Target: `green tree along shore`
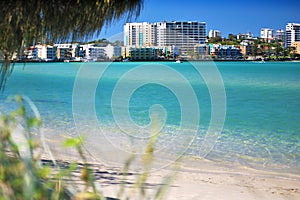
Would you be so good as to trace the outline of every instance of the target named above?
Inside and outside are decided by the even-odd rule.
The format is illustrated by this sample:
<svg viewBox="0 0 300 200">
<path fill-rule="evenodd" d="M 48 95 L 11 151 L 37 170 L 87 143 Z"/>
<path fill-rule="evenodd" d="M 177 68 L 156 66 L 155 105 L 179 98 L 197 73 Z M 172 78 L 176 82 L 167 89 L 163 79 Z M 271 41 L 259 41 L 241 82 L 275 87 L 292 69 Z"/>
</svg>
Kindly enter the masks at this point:
<svg viewBox="0 0 300 200">
<path fill-rule="evenodd" d="M 295 59 L 300 58 L 300 55 L 296 53 L 296 51 L 295 47 L 284 47 L 284 41 L 276 39 L 271 41 L 272 42 L 267 42 L 260 38 L 248 39 L 237 39 L 237 36 L 233 34 L 229 34 L 227 38 L 223 38 L 219 36 L 215 37 L 208 38 L 208 43 L 214 44 L 229 45 L 233 45 L 240 46 L 243 41 L 248 40 L 249 44 L 248 50 L 244 56 L 251 56 L 255 57 L 259 56 L 265 60 L 276 60 Z"/>
<path fill-rule="evenodd" d="M 11 60 L 14 54 L 20 55 L 24 49 L 32 45 L 38 44 L 55 43 L 66 41 L 84 40 L 100 34 L 101 29 L 104 25 L 108 25 L 114 20 L 119 19 L 125 15 L 129 18 L 134 16 L 138 16 L 143 6 L 143 0 L 128 0 L 124 1 L 112 0 L 90 0 L 92 1 L 79 0 L 75 1 L 71 0 L 58 1 L 54 0 L 47 1 L 43 0 L 29 0 L 25 2 L 20 0 L 9 0 L 0 2 L 0 58 L 2 61 L 0 72 L 0 89 L 3 90 L 6 80 L 12 71 Z"/>
</svg>

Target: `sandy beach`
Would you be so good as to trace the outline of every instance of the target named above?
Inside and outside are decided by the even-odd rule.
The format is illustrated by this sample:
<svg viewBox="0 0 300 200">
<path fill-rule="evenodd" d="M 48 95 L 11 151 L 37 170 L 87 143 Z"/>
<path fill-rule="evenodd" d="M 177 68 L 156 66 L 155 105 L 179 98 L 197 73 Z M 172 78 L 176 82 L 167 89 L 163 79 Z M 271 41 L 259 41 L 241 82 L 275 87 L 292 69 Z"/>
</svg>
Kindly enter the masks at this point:
<svg viewBox="0 0 300 200">
<path fill-rule="evenodd" d="M 286 200 L 284 199 L 295 200 L 300 198 L 300 178 L 296 176 L 289 176 L 249 170 L 245 169 L 238 172 L 233 172 L 219 171 L 212 169 L 191 169 L 178 172 L 174 180 L 168 189 L 164 199 L 173 200 L 179 199 L 186 200 L 194 200 L 203 199 L 214 200 L 225 199 L 223 200 L 240 199 L 251 200 L 255 199 Z M 125 199 L 127 196 L 131 199 L 154 199 L 157 190 L 160 188 L 165 176 L 171 172 L 168 170 L 161 170 L 150 174 L 149 178 L 144 187 L 146 192 L 144 197 L 140 196 L 140 188 L 134 188 L 134 183 L 139 173 L 130 173 L 126 176 L 125 183 L 125 189 L 124 194 L 121 199 Z M 115 199 L 122 185 L 123 176 L 119 169 L 106 167 L 95 164 L 90 167 L 94 170 L 97 187 L 105 197 Z M 75 175 L 69 183 L 73 191 L 79 190 L 83 188 L 82 182 L 79 179 L 79 172 L 75 173 Z"/>
<path fill-rule="evenodd" d="M 217 200 L 221 199 L 226 200 L 238 199 L 249 200 L 257 199 L 272 200 L 295 200 L 300 199 L 300 177 L 299 173 L 278 172 L 254 169 L 249 167 L 239 166 L 232 163 L 219 163 L 210 161 L 203 159 L 184 159 L 176 166 L 176 170 L 169 168 L 158 169 L 151 172 L 143 187 L 146 196 L 141 196 L 141 187 L 136 186 L 137 179 L 143 171 L 127 170 L 125 177 L 122 169 L 123 165 L 113 167 L 97 162 L 86 152 L 86 156 L 94 174 L 97 189 L 108 199 L 117 199 L 120 188 L 124 188 L 123 194 L 120 199 L 150 199 L 154 199 L 156 193 L 159 189 L 164 188 L 165 178 L 170 176 L 174 179 L 167 188 L 166 193 L 163 199 L 172 200 L 197 200 L 201 199 L 212 200 Z M 78 167 L 66 181 L 67 186 L 73 194 L 83 190 L 84 186 L 80 178 L 80 170 L 82 166 L 82 162 L 79 158 L 78 153 L 73 149 L 63 147 L 62 143 L 65 137 L 56 137 L 56 139 L 46 139 L 46 147 L 49 147 L 49 152 L 45 147 L 41 149 L 42 153 L 42 164 L 51 163 L 51 154 L 53 155 L 59 166 L 65 167 L 74 162 L 79 163 Z M 16 141 L 21 145 L 25 138 L 15 137 Z"/>
<path fill-rule="evenodd" d="M 197 160 L 192 162 L 184 161 L 174 177 L 174 179 L 168 189 L 164 199 L 173 200 L 178 199 L 187 200 L 196 200 L 201 199 L 214 200 L 225 199 L 223 200 L 239 199 L 248 200 L 259 199 L 282 200 L 293 200 L 300 199 L 300 178 L 299 174 L 295 174 L 268 172 L 263 170 L 259 170 L 238 166 L 224 165 L 209 161 L 203 160 Z M 96 180 L 96 187 L 102 192 L 104 196 L 112 199 L 116 199 L 122 185 L 124 186 L 124 194 L 121 199 L 125 199 L 128 195 L 132 199 L 153 199 L 157 190 L 161 187 L 165 177 L 175 172 L 170 169 L 162 169 L 151 172 L 144 186 L 145 192 L 145 196 L 141 197 L 139 192 L 140 188 L 135 188 L 135 182 L 140 173 L 131 170 L 125 177 L 122 173 L 122 166 L 116 167 L 105 166 L 102 164 L 96 163 L 91 160 L 91 168 L 93 169 Z M 62 151 L 57 145 L 55 149 L 52 142 L 51 151 L 60 156 L 55 158 L 64 161 L 64 165 L 77 160 L 76 152 L 70 149 Z M 83 188 L 82 183 L 79 178 L 80 174 L 78 169 L 70 181 L 67 181 L 71 189 L 74 192 Z"/>
<path fill-rule="evenodd" d="M 178 199 L 194 200 L 203 199 L 215 200 L 222 199 L 244 199 L 248 200 L 259 199 L 283 199 L 300 199 L 300 181 L 299 177 L 287 176 L 281 176 L 274 174 L 260 172 L 256 172 L 245 169 L 238 172 L 233 172 L 219 171 L 212 169 L 193 169 L 195 170 L 182 171 L 178 172 L 174 181 L 171 185 L 168 191 L 165 199 L 173 200 Z M 150 195 L 155 193 L 155 188 L 157 188 L 162 180 L 164 175 L 169 173 L 168 171 L 164 170 L 151 174 L 150 179 L 148 182 L 149 186 L 147 191 Z M 118 190 L 114 184 L 103 186 L 104 195 L 108 197 L 114 197 Z M 138 195 L 137 197 L 133 199 L 139 199 Z"/>
</svg>

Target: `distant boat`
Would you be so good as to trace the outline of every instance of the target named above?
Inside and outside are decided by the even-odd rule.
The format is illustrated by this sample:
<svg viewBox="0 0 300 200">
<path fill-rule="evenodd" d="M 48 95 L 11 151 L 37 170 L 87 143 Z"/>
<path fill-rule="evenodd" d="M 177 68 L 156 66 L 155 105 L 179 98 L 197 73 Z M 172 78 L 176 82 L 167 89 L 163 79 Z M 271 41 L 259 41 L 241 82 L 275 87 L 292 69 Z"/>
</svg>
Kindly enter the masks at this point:
<svg viewBox="0 0 300 200">
<path fill-rule="evenodd" d="M 264 61 L 252 61 L 252 63 L 257 63 L 262 64 L 266 62 Z"/>
<path fill-rule="evenodd" d="M 180 60 L 176 60 L 175 63 L 182 63 L 182 61 Z"/>
</svg>

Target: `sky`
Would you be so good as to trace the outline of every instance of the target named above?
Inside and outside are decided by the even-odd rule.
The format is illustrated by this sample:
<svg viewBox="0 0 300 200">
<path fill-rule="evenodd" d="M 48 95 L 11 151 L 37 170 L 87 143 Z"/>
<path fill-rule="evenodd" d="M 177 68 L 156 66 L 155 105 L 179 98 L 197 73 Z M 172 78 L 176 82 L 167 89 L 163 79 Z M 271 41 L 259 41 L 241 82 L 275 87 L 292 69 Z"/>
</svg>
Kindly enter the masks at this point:
<svg viewBox="0 0 300 200">
<path fill-rule="evenodd" d="M 100 36 L 93 39 L 107 38 L 110 40 L 122 40 L 123 34 L 123 27 L 126 22 L 148 22 L 171 21 L 192 21 L 207 22 L 207 32 L 211 29 L 221 30 L 222 34 L 222 37 L 227 37 L 229 33 L 236 34 L 250 32 L 259 37 L 261 28 L 270 28 L 276 30 L 281 29 L 285 29 L 286 23 L 291 22 L 300 23 L 300 0 L 227 0 L 148 0 L 144 0 L 144 5 L 138 18 L 134 17 L 128 21 L 126 17 L 119 20 L 115 21 L 109 26 L 102 29 Z"/>
</svg>

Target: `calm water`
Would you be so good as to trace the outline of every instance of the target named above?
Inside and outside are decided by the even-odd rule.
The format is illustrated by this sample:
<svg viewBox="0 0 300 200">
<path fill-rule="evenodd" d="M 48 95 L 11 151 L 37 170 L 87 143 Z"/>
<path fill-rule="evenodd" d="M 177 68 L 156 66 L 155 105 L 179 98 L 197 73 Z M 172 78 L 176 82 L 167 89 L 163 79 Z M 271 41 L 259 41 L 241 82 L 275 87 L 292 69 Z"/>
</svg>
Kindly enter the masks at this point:
<svg viewBox="0 0 300 200">
<path fill-rule="evenodd" d="M 108 147 L 107 143 L 113 146 L 118 146 L 118 150 L 125 151 L 140 150 L 139 142 L 143 147 L 150 129 L 146 127 L 151 121 L 149 117 L 149 108 L 151 113 L 151 106 L 159 104 L 165 108 L 160 116 L 166 115 L 165 123 L 161 130 L 157 146 L 162 156 L 167 156 L 184 152 L 188 155 L 198 155 L 211 119 L 211 100 L 207 84 L 190 63 L 143 63 L 129 62 L 127 63 L 113 63 L 108 66 L 104 63 L 88 63 L 90 69 L 103 70 L 103 74 L 93 73 L 83 73 L 77 74 L 83 63 L 42 63 L 34 64 L 28 63 L 23 70 L 23 65 L 17 64 L 12 76 L 7 83 L 6 90 L 0 96 L 0 108 L 1 112 L 8 112 L 16 106 L 12 103 L 6 101 L 8 96 L 18 94 L 26 95 L 33 101 L 39 110 L 44 121 L 45 133 L 73 135 L 83 131 L 87 134 L 88 149 L 94 154 Z M 215 63 L 222 77 L 226 93 L 226 116 L 223 131 L 218 135 L 218 139 L 206 158 L 218 162 L 231 162 L 257 168 L 291 171 L 299 174 L 300 158 L 300 63 L 263 63 L 226 62 Z M 77 103 L 72 105 L 74 82 L 79 77 L 83 84 L 79 85 L 80 96 L 75 97 Z M 197 102 L 184 102 L 192 98 L 184 80 L 177 77 L 178 73 L 186 79 L 195 93 Z M 200 123 L 195 135 L 193 126 L 195 105 L 200 111 Z M 187 91 L 183 95 L 186 100 L 178 99 L 176 92 Z M 178 129 L 185 116 L 188 123 L 182 129 Z M 144 75 L 132 70 L 141 65 L 141 71 L 145 70 Z M 89 96 L 89 89 L 95 85 L 94 96 Z M 80 119 L 80 123 L 74 124 L 73 114 Z M 108 142 L 97 140 L 96 135 L 106 138 Z M 116 90 L 117 82 L 122 80 L 120 90 Z M 188 114 L 188 116 L 180 115 L 183 107 Z M 161 75 L 164 85 L 156 82 Z M 161 67 L 166 67 L 172 71 L 161 71 Z M 154 74 L 155 66 L 161 74 Z M 95 112 L 97 124 L 96 128 L 94 115 L 91 111 Z M 146 84 L 142 84 L 141 80 L 146 80 Z M 130 117 L 125 115 L 128 109 Z M 130 98 L 126 98 L 126 94 L 130 94 Z"/>
</svg>

